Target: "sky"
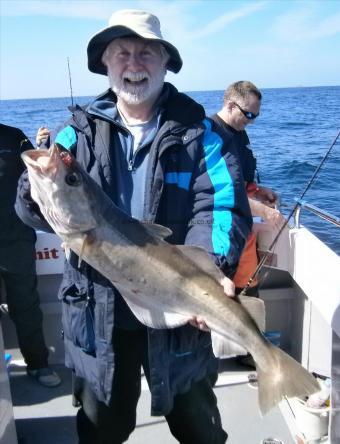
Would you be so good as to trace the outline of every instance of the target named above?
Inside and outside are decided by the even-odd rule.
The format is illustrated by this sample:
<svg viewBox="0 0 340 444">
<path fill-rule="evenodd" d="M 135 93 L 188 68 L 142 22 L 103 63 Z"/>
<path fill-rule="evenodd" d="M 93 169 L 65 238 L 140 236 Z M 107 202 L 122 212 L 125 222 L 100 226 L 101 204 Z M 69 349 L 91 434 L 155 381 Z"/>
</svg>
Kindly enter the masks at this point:
<svg viewBox="0 0 340 444">
<path fill-rule="evenodd" d="M 163 37 L 177 47 L 184 62 L 182 70 L 177 74 L 168 73 L 166 78 L 182 91 L 223 90 L 231 83 L 238 80 L 250 80 L 260 88 L 340 85 L 340 0 L 167 0 L 124 0 L 0 0 L 0 99 L 40 98 L 47 97 L 66 97 L 70 95 L 68 64 L 69 59 L 73 96 L 95 96 L 109 87 L 106 76 L 90 73 L 87 68 L 87 44 L 92 36 L 106 27 L 111 14 L 118 9 L 144 9 L 157 15 L 161 22 Z"/>
</svg>

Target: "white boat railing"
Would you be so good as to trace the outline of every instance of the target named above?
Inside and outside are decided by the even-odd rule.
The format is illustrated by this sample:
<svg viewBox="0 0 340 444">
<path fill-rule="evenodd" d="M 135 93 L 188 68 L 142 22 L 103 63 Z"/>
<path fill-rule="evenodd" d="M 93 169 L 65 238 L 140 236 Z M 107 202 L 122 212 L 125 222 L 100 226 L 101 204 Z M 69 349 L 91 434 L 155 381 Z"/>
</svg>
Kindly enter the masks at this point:
<svg viewBox="0 0 340 444">
<path fill-rule="evenodd" d="M 321 218 L 339 227 L 340 227 L 340 218 L 337 217 L 326 211 L 306 202 L 307 201 L 298 201 L 298 205 L 294 214 L 294 220 L 295 228 L 300 228 L 300 222 L 301 210 L 302 208 L 307 210 L 311 212 Z"/>
<path fill-rule="evenodd" d="M 331 411 L 329 419 L 329 444 L 340 444 L 340 257 L 307 229 L 300 225 L 300 216 L 301 206 L 322 218 L 338 225 L 339 219 L 311 205 L 305 203 L 300 205 L 295 215 L 296 226 L 292 228 L 286 227 L 279 238 L 272 252 L 274 259 L 272 267 L 288 272 L 305 296 L 304 309 L 302 350 L 301 361 L 310 371 L 331 378 Z M 258 234 L 258 241 L 260 250 L 267 251 L 275 236 L 272 228 L 267 224 L 258 224 L 255 228 Z"/>
</svg>

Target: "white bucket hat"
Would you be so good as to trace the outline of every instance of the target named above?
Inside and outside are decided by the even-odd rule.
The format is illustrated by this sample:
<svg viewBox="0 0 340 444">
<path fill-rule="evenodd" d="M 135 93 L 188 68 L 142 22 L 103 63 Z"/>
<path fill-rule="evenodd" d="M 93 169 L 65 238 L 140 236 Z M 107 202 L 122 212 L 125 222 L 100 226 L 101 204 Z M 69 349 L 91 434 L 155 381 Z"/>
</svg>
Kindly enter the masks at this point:
<svg viewBox="0 0 340 444">
<path fill-rule="evenodd" d="M 145 39 L 160 42 L 166 49 L 170 57 L 167 63 L 167 69 L 175 73 L 179 72 L 182 66 L 182 60 L 178 51 L 172 44 L 163 39 L 161 32 L 159 19 L 155 16 L 145 11 L 130 9 L 128 10 L 120 10 L 112 14 L 108 27 L 93 36 L 89 42 L 87 50 L 88 58 L 88 67 L 91 72 L 107 75 L 107 68 L 102 62 L 102 56 L 108 44 L 113 40 L 117 38 L 132 36 L 136 36 Z"/>
</svg>

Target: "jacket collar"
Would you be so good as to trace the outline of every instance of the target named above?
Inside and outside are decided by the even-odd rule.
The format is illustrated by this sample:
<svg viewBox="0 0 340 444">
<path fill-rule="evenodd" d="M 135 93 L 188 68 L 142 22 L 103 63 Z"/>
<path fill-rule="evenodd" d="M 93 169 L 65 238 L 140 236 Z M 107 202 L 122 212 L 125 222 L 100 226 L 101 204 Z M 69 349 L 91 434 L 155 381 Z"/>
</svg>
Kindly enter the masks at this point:
<svg viewBox="0 0 340 444">
<path fill-rule="evenodd" d="M 186 126 L 201 122 L 205 117 L 205 113 L 204 108 L 188 96 L 178 91 L 172 84 L 165 82 L 162 92 L 155 105 L 162 114 L 162 121 L 172 121 L 174 125 L 178 124 Z M 117 103 L 117 98 L 114 92 L 110 88 L 97 97 L 84 109 L 87 113 L 112 122 L 116 122 L 117 112 L 116 101 Z"/>
</svg>

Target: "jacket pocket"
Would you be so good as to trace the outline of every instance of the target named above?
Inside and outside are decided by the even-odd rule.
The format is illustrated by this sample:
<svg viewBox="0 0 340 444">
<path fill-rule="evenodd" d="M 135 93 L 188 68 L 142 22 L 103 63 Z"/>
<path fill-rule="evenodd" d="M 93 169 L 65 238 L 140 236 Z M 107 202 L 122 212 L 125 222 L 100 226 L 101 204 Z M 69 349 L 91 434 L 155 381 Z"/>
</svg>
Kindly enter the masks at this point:
<svg viewBox="0 0 340 444">
<path fill-rule="evenodd" d="M 63 305 L 63 320 L 64 336 L 73 342 L 73 344 L 80 348 L 86 353 L 95 356 L 96 349 L 95 344 L 95 326 L 94 309 L 95 303 L 87 288 L 77 283 L 74 283 L 61 288 L 59 297 L 62 299 Z"/>
<path fill-rule="evenodd" d="M 199 352 L 203 348 L 210 346 L 211 342 L 210 334 L 206 332 L 201 331 L 197 328 L 189 325 L 181 326 L 170 331 L 169 342 L 169 349 L 171 354 L 177 357 L 183 357 Z"/>
</svg>

